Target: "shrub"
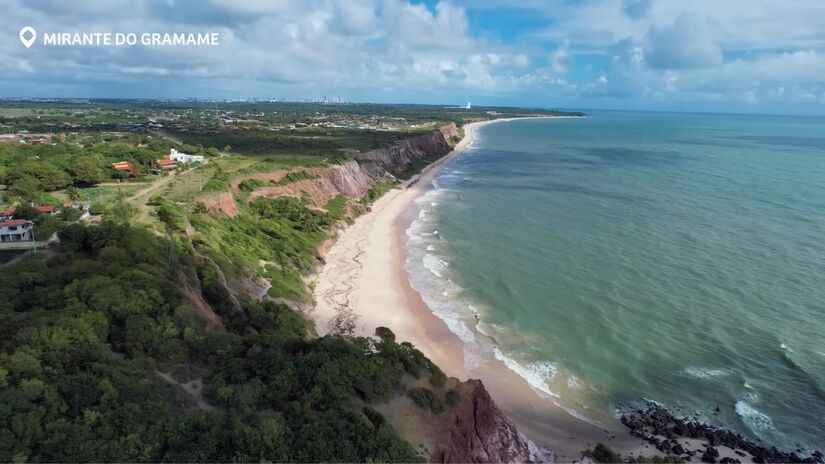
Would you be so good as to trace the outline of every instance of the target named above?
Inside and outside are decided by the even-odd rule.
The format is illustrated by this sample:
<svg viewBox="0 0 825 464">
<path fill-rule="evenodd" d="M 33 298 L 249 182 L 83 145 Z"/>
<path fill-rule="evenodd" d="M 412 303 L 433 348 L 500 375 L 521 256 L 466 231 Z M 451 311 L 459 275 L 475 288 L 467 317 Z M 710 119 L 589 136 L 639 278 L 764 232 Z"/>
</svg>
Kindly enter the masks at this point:
<svg viewBox="0 0 825 464">
<path fill-rule="evenodd" d="M 621 456 L 616 452 L 607 446 L 601 443 L 598 443 L 593 450 L 588 449 L 583 454 L 586 456 L 591 458 L 597 462 L 602 463 L 621 463 L 622 461 Z"/>
<path fill-rule="evenodd" d="M 324 206 L 324 208 L 330 216 L 336 220 L 341 220 L 346 218 L 347 210 L 346 206 L 347 200 L 345 196 L 339 193 L 337 196 L 327 202 Z"/>
<path fill-rule="evenodd" d="M 264 187 L 266 184 L 265 182 L 257 179 L 246 179 L 239 184 L 238 187 L 241 191 L 248 192 Z"/>
<path fill-rule="evenodd" d="M 379 337 L 383 341 L 387 342 L 394 343 L 396 339 L 395 335 L 390 329 L 386 327 L 380 326 L 375 329 L 375 335 Z"/>
<path fill-rule="evenodd" d="M 317 178 L 318 176 L 313 175 L 303 170 L 299 170 L 301 171 L 296 171 L 287 173 L 284 177 L 279 180 L 275 181 L 270 181 L 271 185 L 280 186 L 286 185 L 303 180 L 309 180 Z"/>
<path fill-rule="evenodd" d="M 372 185 L 365 196 L 361 200 L 362 203 L 367 204 L 371 204 L 390 190 L 394 188 L 395 184 L 391 182 L 385 181 L 379 181 Z"/>
<path fill-rule="evenodd" d="M 460 400 L 460 395 L 458 391 L 454 388 L 447 391 L 445 395 L 445 401 L 449 406 L 453 407 L 457 406 Z"/>
<path fill-rule="evenodd" d="M 73 222 L 78 220 L 83 214 L 81 210 L 74 208 L 64 208 L 60 214 L 61 219 L 67 222 Z"/>
<path fill-rule="evenodd" d="M 431 362 L 429 362 L 428 368 L 431 373 L 430 382 L 433 386 L 438 387 L 442 387 L 446 382 L 446 376 L 440 368 Z"/>
<path fill-rule="evenodd" d="M 164 201 L 164 197 L 158 194 L 153 194 L 155 195 L 150 196 L 146 204 L 150 206 L 158 206 Z"/>
<path fill-rule="evenodd" d="M 420 388 L 412 388 L 408 390 L 407 394 L 413 401 L 416 405 L 424 409 L 428 409 L 435 414 L 440 414 L 445 411 L 444 404 L 440 398 L 438 398 L 434 392 L 426 388 Z"/>
</svg>

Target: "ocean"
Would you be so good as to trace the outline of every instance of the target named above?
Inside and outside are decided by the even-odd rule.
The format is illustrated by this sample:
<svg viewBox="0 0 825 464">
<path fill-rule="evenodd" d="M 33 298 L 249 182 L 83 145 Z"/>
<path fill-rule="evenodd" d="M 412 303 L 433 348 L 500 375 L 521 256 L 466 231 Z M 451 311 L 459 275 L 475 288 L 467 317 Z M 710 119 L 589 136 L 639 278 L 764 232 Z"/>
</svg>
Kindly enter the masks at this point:
<svg viewBox="0 0 825 464">
<path fill-rule="evenodd" d="M 470 375 L 485 362 L 501 362 L 529 382 L 537 393 L 587 421 L 602 423 L 647 400 L 662 404 L 678 415 L 689 416 L 789 450 L 821 448 L 825 442 L 825 118 L 810 117 L 606 112 L 592 112 L 588 118 L 518 120 L 481 126 L 465 154 L 444 169 L 428 192 L 413 205 L 415 219 L 407 231 L 407 269 L 412 284 L 431 308 L 466 343 L 465 356 Z"/>
</svg>

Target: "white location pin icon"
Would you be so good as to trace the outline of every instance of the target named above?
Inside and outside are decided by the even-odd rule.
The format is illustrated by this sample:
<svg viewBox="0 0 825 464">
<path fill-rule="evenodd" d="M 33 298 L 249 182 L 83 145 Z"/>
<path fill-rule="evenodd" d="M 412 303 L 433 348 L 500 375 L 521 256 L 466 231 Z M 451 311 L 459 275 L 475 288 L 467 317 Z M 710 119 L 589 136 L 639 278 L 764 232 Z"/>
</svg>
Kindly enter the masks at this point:
<svg viewBox="0 0 825 464">
<path fill-rule="evenodd" d="M 26 48 L 30 48 L 34 43 L 37 37 L 36 31 L 33 27 L 27 26 L 21 29 L 19 33 L 19 37 L 22 43 Z"/>
</svg>

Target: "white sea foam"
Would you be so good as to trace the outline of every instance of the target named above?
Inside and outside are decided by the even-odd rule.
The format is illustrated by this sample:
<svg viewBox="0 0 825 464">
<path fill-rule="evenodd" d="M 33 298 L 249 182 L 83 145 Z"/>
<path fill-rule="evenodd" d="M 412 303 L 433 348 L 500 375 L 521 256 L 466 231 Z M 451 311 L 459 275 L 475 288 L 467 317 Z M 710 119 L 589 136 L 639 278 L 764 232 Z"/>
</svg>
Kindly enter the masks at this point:
<svg viewBox="0 0 825 464">
<path fill-rule="evenodd" d="M 555 365 L 549 362 L 536 362 L 523 365 L 501 352 L 502 351 L 496 346 L 493 351 L 495 358 L 502 362 L 507 367 L 514 372 L 527 381 L 530 386 L 539 393 L 558 398 L 557 394 L 551 390 L 549 383 L 556 376 L 557 370 Z"/>
<path fill-rule="evenodd" d="M 411 286 L 418 292 L 431 311 L 445 323 L 450 330 L 466 343 L 475 342 L 475 335 L 472 329 L 464 320 L 469 316 L 467 312 L 462 310 L 462 305 L 466 306 L 460 299 L 460 290 L 445 274 L 448 269 L 448 262 L 436 255 L 433 243 L 438 237 L 424 231 L 427 226 L 424 220 L 415 220 L 406 231 L 407 238 L 407 246 L 409 251 L 405 266 L 409 274 Z"/>
<path fill-rule="evenodd" d="M 755 389 L 753 389 L 746 381 L 743 386 L 747 390 L 743 392 L 742 397 L 747 401 L 754 403 L 759 401 L 759 396 Z"/>
<path fill-rule="evenodd" d="M 682 369 L 678 375 L 700 379 L 707 379 L 729 375 L 733 372 L 731 369 L 725 368 L 713 368 L 697 366 L 693 366 Z"/>
<path fill-rule="evenodd" d="M 443 277 L 443 272 L 448 267 L 448 263 L 433 254 L 428 253 L 423 256 L 422 260 L 423 266 L 427 269 L 433 274 L 438 277 Z"/>
<path fill-rule="evenodd" d="M 768 430 L 773 428 L 773 422 L 770 417 L 754 408 L 753 406 L 744 401 L 738 401 L 735 405 L 735 411 L 750 428 L 755 432 Z"/>
<path fill-rule="evenodd" d="M 550 362 L 535 362 L 522 364 L 504 353 L 492 343 L 492 338 L 477 338 L 477 333 L 485 335 L 482 328 L 485 324 L 480 323 L 480 313 L 476 307 L 465 299 L 463 290 L 448 278 L 450 270 L 448 262 L 436 252 L 442 250 L 441 244 L 436 248 L 435 243 L 443 243 L 437 228 L 437 217 L 433 208 L 437 205 L 435 199 L 444 194 L 446 189 L 439 188 L 438 182 L 433 182 L 434 187 L 416 200 L 417 216 L 406 231 L 408 252 L 405 266 L 409 276 L 411 286 L 418 292 L 431 311 L 444 322 L 448 329 L 463 341 L 465 367 L 469 370 L 479 368 L 490 361 L 490 355 L 526 381 L 535 392 L 557 404 L 559 396 L 552 389 L 552 381 L 558 374 L 556 366 Z M 599 424 L 572 409 L 564 408 L 573 416 L 590 423 Z M 569 388 L 581 388 L 577 379 L 572 376 L 566 379 Z M 507 330 L 502 327 L 490 326 L 490 330 Z"/>
</svg>

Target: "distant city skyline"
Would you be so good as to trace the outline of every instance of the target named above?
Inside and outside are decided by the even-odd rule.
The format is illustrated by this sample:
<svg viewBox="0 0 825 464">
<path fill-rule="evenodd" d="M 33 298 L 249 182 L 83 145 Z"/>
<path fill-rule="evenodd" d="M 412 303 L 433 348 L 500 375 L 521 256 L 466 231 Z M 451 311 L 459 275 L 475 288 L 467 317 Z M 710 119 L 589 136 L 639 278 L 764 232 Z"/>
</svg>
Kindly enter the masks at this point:
<svg viewBox="0 0 825 464">
<path fill-rule="evenodd" d="M 825 1 L 801 0 L 782 5 L 768 0 L 716 2 L 711 1 L 643 0 L 523 1 L 516 5 L 502 0 L 461 0 L 413 2 L 405 0 L 210 1 L 123 1 L 81 0 L 69 3 L 52 0 L 11 0 L 0 23 L 0 92 L 0 97 L 199 99 L 284 99 L 297 101 L 327 96 L 350 102 L 442 104 L 496 106 L 797 114 L 825 114 Z M 25 25 L 46 32 L 146 32 L 219 33 L 219 47 L 153 46 L 118 47 L 22 45 L 17 36 Z"/>
</svg>

